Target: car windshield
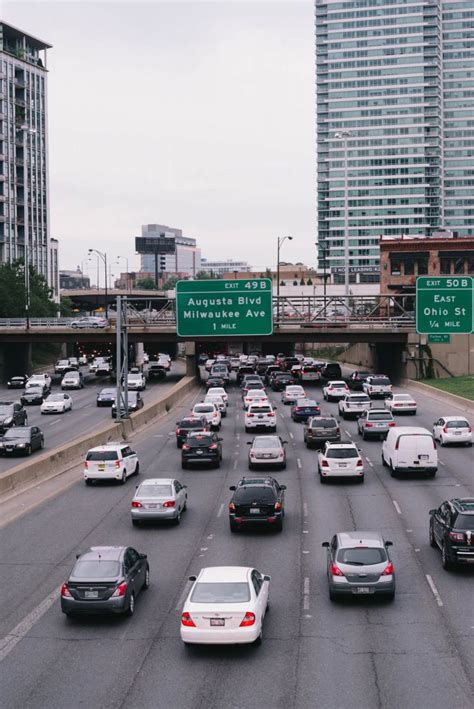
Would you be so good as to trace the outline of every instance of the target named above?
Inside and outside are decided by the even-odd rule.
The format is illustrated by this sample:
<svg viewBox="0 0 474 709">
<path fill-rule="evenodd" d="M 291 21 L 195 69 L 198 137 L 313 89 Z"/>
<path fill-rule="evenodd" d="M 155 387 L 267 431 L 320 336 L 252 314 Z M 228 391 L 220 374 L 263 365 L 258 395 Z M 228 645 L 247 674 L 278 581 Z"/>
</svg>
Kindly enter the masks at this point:
<svg viewBox="0 0 474 709">
<path fill-rule="evenodd" d="M 331 419 L 313 419 L 311 422 L 311 426 L 314 428 L 321 428 L 325 429 L 330 428 L 336 428 L 338 424 L 335 420 Z"/>
<path fill-rule="evenodd" d="M 8 415 L 12 413 L 13 411 L 13 406 L 11 405 L 5 405 L 0 404 L 0 415 Z"/>
<path fill-rule="evenodd" d="M 273 489 L 268 486 L 264 486 L 260 487 L 255 485 L 247 487 L 243 486 L 238 488 L 234 495 L 234 502 L 241 504 L 249 504 L 256 501 L 260 503 L 269 504 L 274 504 L 276 498 Z"/>
<path fill-rule="evenodd" d="M 30 438 L 30 429 L 18 426 L 15 427 L 6 431 L 3 438 Z"/>
<path fill-rule="evenodd" d="M 351 447 L 349 448 L 331 448 L 327 450 L 326 457 L 329 458 L 336 458 L 341 459 L 354 458 L 358 458 L 359 454 L 356 448 Z"/>
<path fill-rule="evenodd" d="M 464 514 L 458 514 L 457 518 L 454 525 L 454 529 L 467 530 L 474 530 L 474 515 Z"/>
<path fill-rule="evenodd" d="M 374 565 L 387 561 L 387 554 L 384 548 L 378 547 L 373 548 L 363 547 L 356 547 L 354 548 L 350 548 L 340 549 L 337 555 L 337 561 L 345 564 L 359 566 Z"/>
<path fill-rule="evenodd" d="M 64 394 L 52 394 L 47 397 L 46 402 L 64 401 L 66 399 L 65 398 Z"/>
<path fill-rule="evenodd" d="M 458 420 L 454 421 L 449 421 L 446 423 L 446 427 L 449 428 L 468 428 L 469 426 L 468 422 L 466 421 L 461 420 Z"/>
<path fill-rule="evenodd" d="M 80 376 L 78 372 L 70 372 L 64 376 L 64 380 L 67 381 L 65 380 L 79 379 Z"/>
<path fill-rule="evenodd" d="M 67 365 L 69 364 L 69 360 L 59 360 L 58 363 L 58 365 Z"/>
<path fill-rule="evenodd" d="M 298 399 L 296 403 L 297 406 L 309 408 L 307 407 L 315 407 L 317 406 L 317 402 L 312 400 Z"/>
<path fill-rule="evenodd" d="M 116 390 L 114 389 L 104 389 L 100 391 L 100 396 L 111 396 L 115 397 L 116 393 Z"/>
<path fill-rule="evenodd" d="M 142 484 L 139 489 L 137 493 L 137 497 L 165 497 L 172 496 L 172 489 L 171 485 L 167 484 Z"/>
<path fill-rule="evenodd" d="M 186 440 L 187 445 L 191 447 L 196 447 L 209 446 L 214 442 L 211 436 L 202 435 L 188 436 L 187 441 Z"/>
<path fill-rule="evenodd" d="M 190 600 L 194 603 L 244 603 L 250 601 L 250 593 L 248 583 L 244 582 L 217 582 L 213 583 L 197 583 L 194 588 Z"/>
<path fill-rule="evenodd" d="M 256 449 L 269 448 L 280 448 L 281 444 L 278 438 L 270 437 L 258 437 L 253 442 L 252 448 Z"/>
<path fill-rule="evenodd" d="M 373 377 L 371 381 L 371 384 L 378 385 L 390 385 L 390 380 L 386 377 Z"/>
<path fill-rule="evenodd" d="M 115 451 L 109 450 L 111 451 L 90 451 L 87 453 L 86 460 L 89 461 L 110 461 L 118 459 L 118 453 Z"/>
<path fill-rule="evenodd" d="M 199 406 L 195 406 L 194 411 L 197 413 L 210 413 L 214 411 L 214 406 L 212 405 L 197 405 Z"/>
<path fill-rule="evenodd" d="M 369 415 L 369 420 L 373 421 L 373 420 L 377 421 L 392 420 L 392 416 L 391 416 L 390 412 L 384 413 L 386 412 L 371 412 Z"/>
<path fill-rule="evenodd" d="M 79 579 L 113 579 L 118 577 L 120 573 L 120 565 L 118 561 L 104 560 L 78 560 L 75 565 L 70 578 Z"/>
</svg>

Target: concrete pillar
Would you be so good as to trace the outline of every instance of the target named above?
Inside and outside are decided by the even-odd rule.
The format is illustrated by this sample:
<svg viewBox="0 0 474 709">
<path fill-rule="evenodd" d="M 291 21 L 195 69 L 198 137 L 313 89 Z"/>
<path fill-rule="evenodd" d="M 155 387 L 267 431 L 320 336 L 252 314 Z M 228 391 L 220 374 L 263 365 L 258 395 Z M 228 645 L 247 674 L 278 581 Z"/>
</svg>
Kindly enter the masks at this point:
<svg viewBox="0 0 474 709">
<path fill-rule="evenodd" d="M 135 365 L 140 368 L 142 368 L 144 363 L 144 345 L 142 342 L 139 342 L 135 343 Z"/>
<path fill-rule="evenodd" d="M 196 376 L 198 373 L 197 361 L 196 352 L 196 343 L 188 341 L 185 344 L 186 375 L 187 376 Z"/>
</svg>

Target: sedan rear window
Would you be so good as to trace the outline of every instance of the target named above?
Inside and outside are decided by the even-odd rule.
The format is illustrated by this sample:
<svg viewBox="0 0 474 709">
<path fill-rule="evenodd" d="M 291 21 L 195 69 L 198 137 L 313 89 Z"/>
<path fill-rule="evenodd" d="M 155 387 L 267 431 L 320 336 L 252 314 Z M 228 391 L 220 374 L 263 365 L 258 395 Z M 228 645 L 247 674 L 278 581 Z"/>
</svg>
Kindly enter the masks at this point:
<svg viewBox="0 0 474 709">
<path fill-rule="evenodd" d="M 469 426 L 468 422 L 466 421 L 461 420 L 458 420 L 454 421 L 449 421 L 446 423 L 446 427 L 449 428 L 468 428 Z"/>
<path fill-rule="evenodd" d="M 190 600 L 194 603 L 243 603 L 250 601 L 250 593 L 248 583 L 244 582 L 234 582 L 232 583 L 220 582 L 214 583 L 197 583 L 194 588 Z"/>
<path fill-rule="evenodd" d="M 281 446 L 279 439 L 267 437 L 261 437 L 255 439 L 252 446 L 253 449 L 272 448 L 280 448 Z"/>
<path fill-rule="evenodd" d="M 247 487 L 243 486 L 238 488 L 234 495 L 234 501 L 238 504 L 249 504 L 255 501 L 266 504 L 274 504 L 276 498 L 273 489 L 267 486 L 264 487 L 252 486 Z"/>
<path fill-rule="evenodd" d="M 352 548 L 340 549 L 337 555 L 337 561 L 345 564 L 358 566 L 379 564 L 387 560 L 387 555 L 385 550 L 379 547 L 371 548 L 355 547 L 357 548 Z"/>
<path fill-rule="evenodd" d="M 356 448 L 331 448 L 327 451 L 326 456 L 328 458 L 336 458 L 341 459 L 354 458 L 358 458 L 359 454 Z"/>
<path fill-rule="evenodd" d="M 159 485 L 155 485 L 143 484 L 139 489 L 136 496 L 157 497 L 163 497 L 172 495 L 172 489 L 170 485 L 163 484 Z"/>
<path fill-rule="evenodd" d="M 115 451 L 91 451 L 87 453 L 86 460 L 89 461 L 110 461 L 118 459 L 118 453 Z"/>
<path fill-rule="evenodd" d="M 259 414 L 263 414 L 270 413 L 272 410 L 270 406 L 260 406 L 262 405 L 255 406 L 251 405 L 249 408 L 249 413 Z"/>
<path fill-rule="evenodd" d="M 458 514 L 457 518 L 454 525 L 455 529 L 466 530 L 474 530 L 474 515 L 462 514 Z"/>
<path fill-rule="evenodd" d="M 199 406 L 196 406 L 194 410 L 197 413 L 210 413 L 214 411 L 214 406 L 212 405 L 203 405 Z"/>
<path fill-rule="evenodd" d="M 390 412 L 384 413 L 385 412 L 381 412 L 379 413 L 370 413 L 369 416 L 369 420 L 382 421 L 388 420 L 392 420 L 392 416 Z"/>
<path fill-rule="evenodd" d="M 93 579 L 113 579 L 118 577 L 120 573 L 120 565 L 118 561 L 104 560 L 79 560 L 75 565 L 71 575 L 72 579 L 82 579 L 86 580 Z"/>
<path fill-rule="evenodd" d="M 195 435 L 193 436 L 188 436 L 187 441 L 186 439 L 186 444 L 191 447 L 195 447 L 210 446 L 213 442 L 212 437 L 203 435 Z"/>
<path fill-rule="evenodd" d="M 179 428 L 186 429 L 202 429 L 203 425 L 202 421 L 194 420 L 182 420 L 178 425 Z"/>
</svg>

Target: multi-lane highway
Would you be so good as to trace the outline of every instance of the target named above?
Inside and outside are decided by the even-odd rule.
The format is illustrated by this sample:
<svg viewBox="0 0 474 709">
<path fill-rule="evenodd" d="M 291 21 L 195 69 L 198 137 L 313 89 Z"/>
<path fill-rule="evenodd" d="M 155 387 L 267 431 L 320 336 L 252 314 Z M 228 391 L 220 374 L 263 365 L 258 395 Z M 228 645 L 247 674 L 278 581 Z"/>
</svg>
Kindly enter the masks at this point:
<svg viewBox="0 0 474 709">
<path fill-rule="evenodd" d="M 80 707 L 192 708 L 259 706 L 335 709 L 341 707 L 361 708 L 472 709 L 474 698 L 474 568 L 448 573 L 441 568 L 440 554 L 428 544 L 428 511 L 449 497 L 474 495 L 473 454 L 470 448 L 439 448 L 440 466 L 436 478 L 392 479 L 380 461 L 381 442 L 363 441 L 357 436 L 355 422 L 342 422 L 345 436 L 358 441 L 366 467 L 365 484 L 335 483 L 320 486 L 316 471 L 316 452 L 303 447 L 303 425 L 291 422 L 289 408 L 279 403 L 280 395 L 270 395 L 278 404 L 278 433 L 287 441 L 288 469 L 272 474 L 287 486 L 285 527 L 281 534 L 248 531 L 231 535 L 227 517 L 229 487 L 247 472 L 247 449 L 240 396 L 235 386 L 231 391 L 229 413 L 222 426 L 224 460 L 221 468 L 182 470 L 174 436 L 174 423 L 202 394 L 194 395 L 164 418 L 136 436 L 132 443 L 140 458 L 140 476 L 176 477 L 188 485 L 189 505 L 179 527 L 162 525 L 133 528 L 130 519 L 130 504 L 136 484 L 132 477 L 125 486 L 107 485 L 85 486 L 77 469 L 78 483 L 12 522 L 2 530 L 1 559 L 2 564 L 0 646 L 2 706 L 9 709 Z M 262 646 L 184 648 L 179 636 L 180 612 L 190 576 L 206 565 L 252 565 L 271 576 L 271 609 L 266 619 Z M 59 588 L 70 572 L 77 552 L 95 544 L 129 544 L 148 555 L 151 571 L 151 587 L 138 597 L 135 615 L 131 619 L 99 618 L 68 620 L 60 613 Z M 391 554 L 397 575 L 397 593 L 394 603 L 365 599 L 331 603 L 328 596 L 323 541 L 343 530 L 378 530 L 395 544 Z M 462 413 L 453 407 L 414 391 L 420 412 L 400 423 L 429 427 L 443 413 Z M 322 410 L 336 412 L 338 405 L 323 403 Z M 306 387 L 320 401 L 320 387 Z"/>
<path fill-rule="evenodd" d="M 114 386 L 109 377 L 98 377 L 93 373 L 89 373 L 89 367 L 80 367 L 84 377 L 85 387 L 80 390 L 71 390 L 67 392 L 73 400 L 73 409 L 63 414 L 55 414 L 41 415 L 39 405 L 26 406 L 28 417 L 28 425 L 38 425 L 44 433 L 45 445 L 45 451 L 53 449 L 89 432 L 93 432 L 97 426 L 111 421 L 111 407 L 97 407 L 96 402 L 96 396 L 101 389 Z M 152 403 L 169 388 L 177 383 L 184 373 L 185 367 L 183 360 L 176 360 L 172 366 L 172 370 L 163 381 L 148 381 L 147 386 L 142 395 L 145 404 Z M 0 474 L 19 464 L 24 459 L 16 457 L 0 457 Z M 19 400 L 22 392 L 18 390 L 10 390 L 3 386 L 0 390 L 0 401 L 14 401 Z M 52 393 L 60 392 L 61 375 L 52 375 Z"/>
</svg>

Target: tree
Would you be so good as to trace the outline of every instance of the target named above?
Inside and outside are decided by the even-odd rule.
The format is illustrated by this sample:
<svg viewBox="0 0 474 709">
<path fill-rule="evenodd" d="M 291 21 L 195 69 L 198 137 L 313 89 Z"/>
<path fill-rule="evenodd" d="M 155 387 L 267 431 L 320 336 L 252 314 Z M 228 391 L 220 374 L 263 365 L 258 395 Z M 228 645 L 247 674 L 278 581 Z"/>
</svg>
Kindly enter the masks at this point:
<svg viewBox="0 0 474 709">
<path fill-rule="evenodd" d="M 196 277 L 195 275 L 196 280 L 204 280 L 215 279 L 219 279 L 218 275 L 211 272 L 204 271 L 200 270 L 202 271 L 197 272 Z"/>
<path fill-rule="evenodd" d="M 73 308 L 74 304 L 72 300 L 69 297 L 61 296 L 60 299 L 59 309 L 61 317 L 72 317 L 74 314 Z"/>
<path fill-rule="evenodd" d="M 298 285 L 298 281 L 296 280 L 293 281 L 293 286 L 297 286 Z"/>
<path fill-rule="evenodd" d="M 304 278 L 301 278 L 300 283 L 300 285 L 304 286 L 305 284 Z"/>
<path fill-rule="evenodd" d="M 163 285 L 163 289 L 166 290 L 171 290 L 175 288 L 176 283 L 179 279 L 179 277 L 173 275 L 168 278 Z"/>
<path fill-rule="evenodd" d="M 313 284 L 313 282 L 311 278 L 308 278 L 307 283 L 308 286 L 312 286 Z"/>
<path fill-rule="evenodd" d="M 20 261 L 12 264 L 0 264 L 0 317 L 25 317 L 26 294 L 24 264 Z M 57 315 L 59 305 L 52 300 L 52 292 L 43 276 L 39 274 L 32 265 L 29 269 L 30 275 L 29 281 L 30 301 L 29 313 L 31 317 L 53 317 Z"/>
<path fill-rule="evenodd" d="M 136 284 L 137 289 L 150 290 L 155 290 L 155 283 L 154 279 L 150 277 L 146 277 L 146 278 L 139 279 Z"/>
</svg>

